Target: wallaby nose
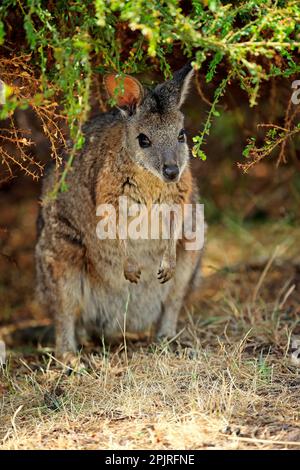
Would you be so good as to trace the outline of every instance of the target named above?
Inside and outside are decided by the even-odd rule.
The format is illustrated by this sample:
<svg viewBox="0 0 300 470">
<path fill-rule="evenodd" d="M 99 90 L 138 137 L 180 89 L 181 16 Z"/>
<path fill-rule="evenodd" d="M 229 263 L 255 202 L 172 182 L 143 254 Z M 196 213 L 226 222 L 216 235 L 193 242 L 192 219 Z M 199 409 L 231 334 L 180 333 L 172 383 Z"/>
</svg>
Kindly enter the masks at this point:
<svg viewBox="0 0 300 470">
<path fill-rule="evenodd" d="M 177 178 L 179 174 L 179 169 L 177 165 L 171 164 L 173 165 L 164 165 L 163 170 L 163 174 L 165 177 L 166 178 L 170 180 L 173 180 Z"/>
</svg>

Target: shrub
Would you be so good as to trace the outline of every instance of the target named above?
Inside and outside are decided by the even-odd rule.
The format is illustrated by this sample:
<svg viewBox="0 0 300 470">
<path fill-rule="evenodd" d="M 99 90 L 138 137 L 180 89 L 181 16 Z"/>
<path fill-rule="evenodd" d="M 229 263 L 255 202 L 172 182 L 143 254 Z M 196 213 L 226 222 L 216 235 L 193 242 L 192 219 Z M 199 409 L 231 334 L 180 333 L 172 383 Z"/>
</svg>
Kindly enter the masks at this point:
<svg viewBox="0 0 300 470">
<path fill-rule="evenodd" d="M 3 0 L 0 9 L 0 44 L 2 58 L 0 68 L 0 77 L 4 85 L 6 100 L 0 111 L 0 118 L 12 120 L 16 109 L 30 106 L 37 114 L 50 141 L 53 156 L 59 166 L 58 141 L 64 141 L 60 120 L 66 119 L 74 145 L 71 160 L 84 142 L 81 130 L 90 110 L 90 101 L 96 90 L 103 109 L 103 99 L 98 85 L 101 74 L 110 69 L 120 74 L 129 73 L 138 74 L 152 69 L 161 71 L 166 78 L 171 77 L 171 66 L 175 57 L 178 62 L 191 61 L 198 72 L 205 75 L 206 82 L 216 81 L 216 87 L 213 102 L 202 130 L 194 139 L 193 155 L 205 159 L 203 145 L 210 131 L 213 118 L 218 116 L 217 106 L 229 83 L 235 81 L 248 93 L 250 106 L 256 106 L 259 95 L 261 84 L 274 78 L 294 76 L 300 69 L 295 57 L 300 47 L 300 2 L 293 0 L 251 0 L 230 2 L 218 0 L 193 0 L 189 1 L 171 0 L 160 1 L 156 0 L 48 0 Z M 289 106 L 287 112 L 284 126 L 269 125 L 263 146 L 257 149 L 255 140 L 251 139 L 244 152 L 247 162 L 241 165 L 245 171 L 280 145 L 279 161 L 283 161 L 287 140 L 299 132 L 299 126 L 293 123 L 297 112 Z M 20 136 L 13 126 L 2 133 L 2 141 L 9 139 L 16 143 L 21 153 L 16 162 L 2 145 L 1 157 L 10 177 L 13 163 L 36 178 L 43 172 L 39 162 L 31 161 L 25 147 L 30 145 L 30 140 Z M 198 77 L 197 88 L 201 91 Z"/>
</svg>

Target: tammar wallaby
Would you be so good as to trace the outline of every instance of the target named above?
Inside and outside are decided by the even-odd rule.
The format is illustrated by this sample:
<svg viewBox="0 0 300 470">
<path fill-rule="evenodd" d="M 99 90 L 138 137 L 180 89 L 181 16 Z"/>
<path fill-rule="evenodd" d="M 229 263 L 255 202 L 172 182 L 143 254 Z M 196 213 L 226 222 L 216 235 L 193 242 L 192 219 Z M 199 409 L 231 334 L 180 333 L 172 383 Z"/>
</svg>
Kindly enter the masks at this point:
<svg viewBox="0 0 300 470">
<path fill-rule="evenodd" d="M 200 276 L 201 251 L 184 250 L 182 239 L 177 239 L 173 229 L 170 239 L 142 239 L 137 240 L 99 239 L 96 230 L 98 221 L 97 208 L 100 204 L 109 204 L 117 207 L 120 196 L 126 196 L 130 204 L 142 204 L 148 208 L 153 204 L 175 204 L 196 203 L 198 198 L 189 167 L 189 153 L 184 126 L 184 117 L 180 109 L 186 96 L 193 73 L 192 67 L 188 64 L 174 74 L 173 78 L 151 89 L 144 89 L 138 80 L 129 76 L 121 77 L 115 74 L 106 75 L 104 81 L 108 94 L 116 99 L 117 107 L 90 120 L 83 129 L 85 140 L 84 148 L 77 154 L 72 167 L 67 176 L 67 191 L 59 192 L 55 198 L 48 197 L 57 179 L 55 168 L 49 169 L 44 179 L 40 214 L 38 220 L 38 240 L 36 248 L 37 282 L 37 291 L 40 302 L 55 319 L 56 341 L 56 354 L 60 356 L 75 353 L 81 334 L 113 339 L 126 331 L 134 333 L 155 330 L 157 338 L 173 338 L 176 334 L 177 320 L 184 301 L 190 291 L 197 288 Z M 67 160 L 68 152 L 64 151 L 63 161 Z"/>
</svg>

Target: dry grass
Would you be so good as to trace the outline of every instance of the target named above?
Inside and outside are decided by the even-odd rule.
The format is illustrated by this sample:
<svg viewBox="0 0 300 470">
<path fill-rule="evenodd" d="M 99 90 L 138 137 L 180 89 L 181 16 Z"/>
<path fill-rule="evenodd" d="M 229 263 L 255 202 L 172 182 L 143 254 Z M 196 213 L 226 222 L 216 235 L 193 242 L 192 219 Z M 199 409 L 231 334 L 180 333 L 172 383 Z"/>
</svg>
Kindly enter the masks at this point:
<svg viewBox="0 0 300 470">
<path fill-rule="evenodd" d="M 86 369 L 68 375 L 59 368 L 49 349 L 42 349 L 28 353 L 12 350 L 7 368 L 3 371 L 0 389 L 2 396 L 0 408 L 0 449 L 206 449 L 210 448 L 235 449 L 300 449 L 299 397 L 300 385 L 299 369 L 291 364 L 291 336 L 300 334 L 299 311 L 300 269 L 296 258 L 299 229 L 276 225 L 265 225 L 252 231 L 230 223 L 227 227 L 215 226 L 210 231 L 204 269 L 205 277 L 201 297 L 194 298 L 194 307 L 187 308 L 180 325 L 184 330 L 181 337 L 182 346 L 157 347 L 146 340 L 108 349 L 99 347 L 83 357 L 87 364 Z"/>
</svg>

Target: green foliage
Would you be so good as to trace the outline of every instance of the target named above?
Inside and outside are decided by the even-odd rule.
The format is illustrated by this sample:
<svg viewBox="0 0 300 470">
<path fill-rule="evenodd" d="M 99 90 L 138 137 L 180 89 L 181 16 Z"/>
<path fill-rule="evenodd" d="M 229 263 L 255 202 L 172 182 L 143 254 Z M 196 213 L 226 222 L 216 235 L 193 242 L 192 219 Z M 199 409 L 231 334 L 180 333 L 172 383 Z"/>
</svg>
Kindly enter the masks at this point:
<svg viewBox="0 0 300 470">
<path fill-rule="evenodd" d="M 120 73 L 138 73 L 152 68 L 161 70 L 166 78 L 172 76 L 169 61 L 175 51 L 181 50 L 181 54 L 193 60 L 194 68 L 204 72 L 207 82 L 214 80 L 220 84 L 216 90 L 213 103 L 202 131 L 194 140 L 193 155 L 206 158 L 202 148 L 205 138 L 209 133 L 213 117 L 218 115 L 217 106 L 230 80 L 237 80 L 248 94 L 251 107 L 257 104 L 261 83 L 273 77 L 288 76 L 299 72 L 296 56 L 300 46 L 300 6 L 297 0 L 248 0 L 231 2 L 218 0 L 193 0 L 189 3 L 184 3 L 179 0 L 59 0 L 52 2 L 41 0 L 4 0 L 0 8 L 0 44 L 19 55 L 31 52 L 31 62 L 41 80 L 40 98 L 51 99 L 54 88 L 68 120 L 71 134 L 77 148 L 81 146 L 80 134 L 81 128 L 88 115 L 91 92 L 92 76 L 110 70 Z M 11 25 L 11 11 L 19 18 L 22 39 L 17 35 L 10 37 Z M 18 106 L 24 106 L 24 102 L 15 102 L 13 106 L 8 103 L 1 113 L 9 115 Z"/>
<path fill-rule="evenodd" d="M 217 88 L 214 95 L 214 100 L 212 104 L 205 123 L 204 128 L 200 135 L 193 137 L 193 141 L 195 144 L 193 148 L 192 152 L 195 157 L 198 156 L 203 160 L 207 158 L 204 152 L 201 148 L 205 140 L 205 136 L 209 136 L 213 116 L 217 117 L 221 114 L 216 110 L 216 106 L 220 99 L 223 95 L 225 91 L 227 84 L 231 77 L 230 73 L 225 79 L 223 79 L 221 83 Z"/>
<path fill-rule="evenodd" d="M 263 127 L 268 128 L 264 140 L 262 147 L 257 146 L 255 137 L 248 138 L 248 143 L 243 152 L 243 156 L 250 160 L 244 164 L 238 163 L 238 166 L 246 172 L 254 165 L 266 157 L 272 154 L 275 149 L 279 147 L 280 149 L 279 155 L 277 161 L 277 165 L 281 163 L 286 163 L 285 148 L 288 140 L 300 133 L 300 124 L 291 125 L 292 121 L 288 119 L 285 120 L 288 124 L 285 128 L 274 125 L 263 124 L 258 127 Z"/>
</svg>

